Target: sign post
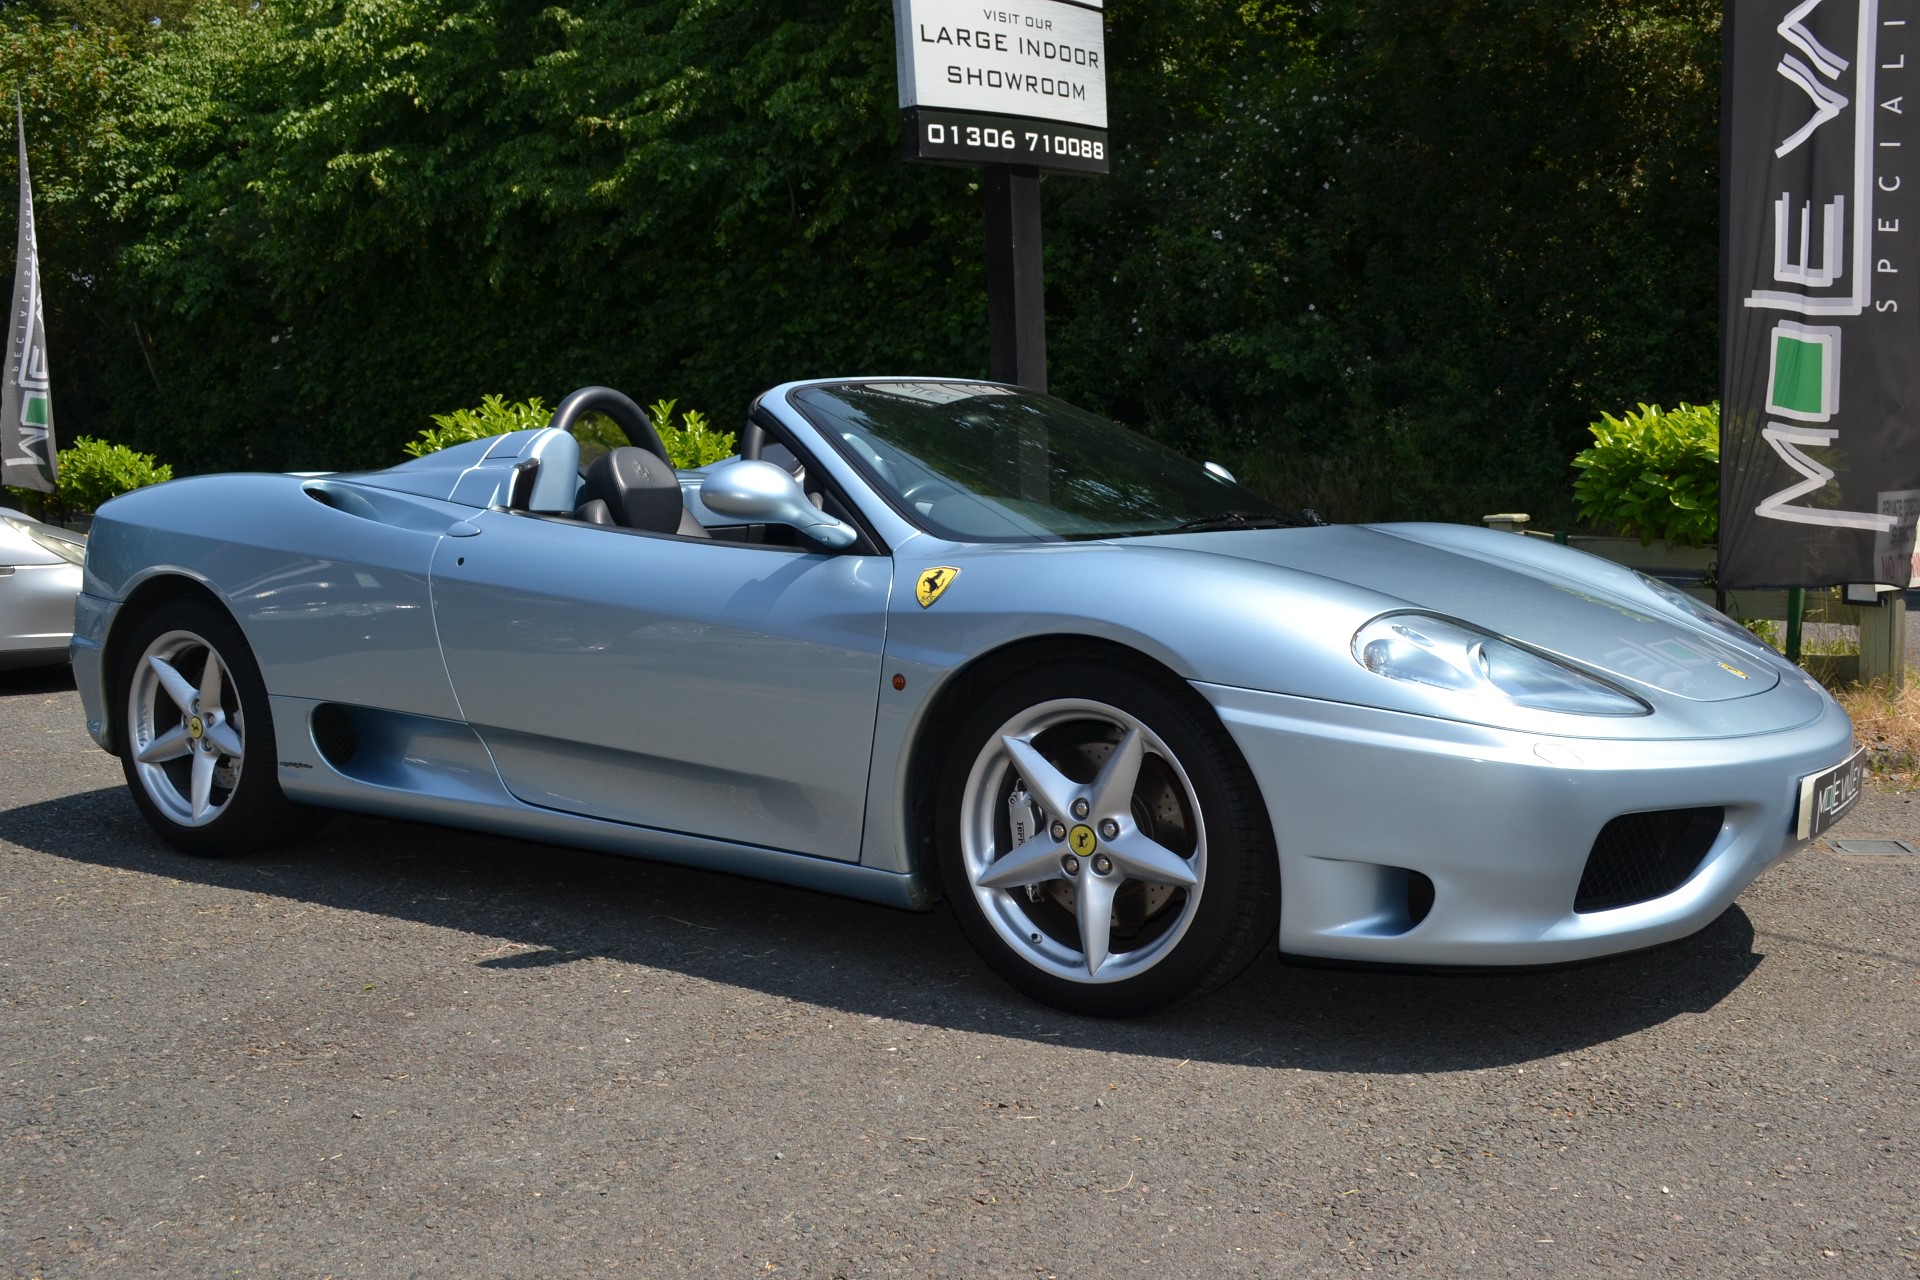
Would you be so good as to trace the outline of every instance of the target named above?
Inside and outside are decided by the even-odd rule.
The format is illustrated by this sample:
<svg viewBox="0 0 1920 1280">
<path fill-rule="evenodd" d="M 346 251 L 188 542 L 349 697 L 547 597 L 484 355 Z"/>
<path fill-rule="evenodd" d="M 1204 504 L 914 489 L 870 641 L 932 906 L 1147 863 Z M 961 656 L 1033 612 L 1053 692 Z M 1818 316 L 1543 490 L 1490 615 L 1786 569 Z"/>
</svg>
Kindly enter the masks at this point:
<svg viewBox="0 0 1920 1280">
<path fill-rule="evenodd" d="M 1109 172 L 1102 0 L 895 0 L 902 156 L 907 160 L 984 168 L 991 377 L 1040 390 L 1047 387 L 1040 191 L 1042 172 L 1100 175 Z"/>
<path fill-rule="evenodd" d="M 995 164 L 985 168 L 986 250 L 988 289 L 990 377 L 1041 391 L 1047 390 L 1043 263 L 1041 249 L 1040 173 L 1032 167 Z"/>
</svg>

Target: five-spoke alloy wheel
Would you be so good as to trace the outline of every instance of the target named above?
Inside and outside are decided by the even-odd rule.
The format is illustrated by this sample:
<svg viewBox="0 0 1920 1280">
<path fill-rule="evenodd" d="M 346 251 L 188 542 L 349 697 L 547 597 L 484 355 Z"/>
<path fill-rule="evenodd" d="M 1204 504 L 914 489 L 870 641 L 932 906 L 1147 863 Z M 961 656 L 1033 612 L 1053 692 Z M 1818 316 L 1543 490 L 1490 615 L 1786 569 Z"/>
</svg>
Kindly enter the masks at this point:
<svg viewBox="0 0 1920 1280">
<path fill-rule="evenodd" d="M 943 876 L 956 913 L 977 949 L 1005 977 L 1035 997 L 1082 1013 L 1135 1015 L 1201 994 L 1238 972 L 1271 936 L 1277 922 L 1277 871 L 1268 822 L 1246 767 L 1209 707 L 1184 685 L 1118 666 L 1059 663 L 1031 669 L 989 693 L 956 737 L 939 817 Z"/>
<path fill-rule="evenodd" d="M 263 682 L 243 636 L 228 615 L 208 601 L 178 599 L 164 603 L 140 619 L 117 646 L 116 701 L 120 713 L 117 740 L 129 786 L 146 819 L 164 839 L 182 851 L 203 856 L 221 856 L 251 851 L 277 842 L 285 834 L 288 805 L 278 787 L 273 732 Z"/>
</svg>

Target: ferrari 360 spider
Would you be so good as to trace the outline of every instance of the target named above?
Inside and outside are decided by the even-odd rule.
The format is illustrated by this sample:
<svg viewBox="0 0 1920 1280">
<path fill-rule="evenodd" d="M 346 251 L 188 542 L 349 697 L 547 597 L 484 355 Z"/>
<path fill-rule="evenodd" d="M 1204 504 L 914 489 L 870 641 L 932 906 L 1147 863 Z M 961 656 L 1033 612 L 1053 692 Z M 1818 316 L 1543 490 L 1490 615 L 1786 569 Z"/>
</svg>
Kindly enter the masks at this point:
<svg viewBox="0 0 1920 1280">
<path fill-rule="evenodd" d="M 634 401 L 601 387 L 570 395 L 549 423 L 364 474 L 206 476 L 144 489 L 104 505 L 92 526 L 72 651 L 92 737 L 120 757 L 134 798 L 161 836 L 189 854 L 242 854 L 300 831 L 295 804 L 392 815 L 676 861 L 913 908 L 945 898 L 986 962 L 1030 996 L 1083 1013 L 1138 1014 L 1217 987 L 1266 948 L 1334 961 L 1453 967 L 1556 964 L 1665 943 L 1704 928 L 1760 873 L 1834 820 L 1860 784 L 1848 719 L 1819 685 L 1720 614 L 1663 583 L 1541 539 L 1446 524 L 1328 526 L 1275 509 L 1227 475 L 1053 398 L 996 383 L 870 378 L 788 383 L 760 396 L 744 421 L 738 457 L 678 475 Z M 589 409 L 610 415 L 634 443 L 583 461 L 573 427 Z"/>
</svg>

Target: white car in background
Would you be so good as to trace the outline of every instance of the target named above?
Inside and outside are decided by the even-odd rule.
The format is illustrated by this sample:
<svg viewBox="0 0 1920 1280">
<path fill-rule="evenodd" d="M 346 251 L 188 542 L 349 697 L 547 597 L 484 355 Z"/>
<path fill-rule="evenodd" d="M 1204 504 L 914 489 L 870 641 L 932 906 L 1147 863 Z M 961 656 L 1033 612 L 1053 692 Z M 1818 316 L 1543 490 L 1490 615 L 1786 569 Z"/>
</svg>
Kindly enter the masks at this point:
<svg viewBox="0 0 1920 1280">
<path fill-rule="evenodd" d="M 0 509 L 0 671 L 66 663 L 72 630 L 75 599 L 81 589 L 85 544 L 81 537 L 13 510 Z"/>
</svg>

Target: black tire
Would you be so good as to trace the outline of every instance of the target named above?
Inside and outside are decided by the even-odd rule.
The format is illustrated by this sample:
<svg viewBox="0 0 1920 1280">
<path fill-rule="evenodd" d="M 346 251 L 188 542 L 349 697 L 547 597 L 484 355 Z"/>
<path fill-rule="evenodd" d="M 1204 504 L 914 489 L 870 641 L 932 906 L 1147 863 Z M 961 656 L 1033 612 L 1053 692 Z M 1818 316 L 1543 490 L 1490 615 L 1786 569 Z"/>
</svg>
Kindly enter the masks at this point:
<svg viewBox="0 0 1920 1280">
<path fill-rule="evenodd" d="M 1236 975 L 1275 937 L 1280 883 L 1270 823 L 1247 766 L 1210 707 L 1190 688 L 1157 672 L 1117 664 L 1055 661 L 1026 670 L 990 691 L 957 732 L 942 773 L 936 846 L 945 893 L 969 941 L 1002 977 L 1035 999 L 1080 1014 L 1136 1017 L 1207 993 Z"/>
<path fill-rule="evenodd" d="M 278 760 L 269 703 L 259 669 L 239 628 L 225 611 L 209 601 L 182 597 L 165 602 L 137 620 L 118 643 L 113 685 L 117 736 L 123 770 L 137 806 L 154 830 L 178 851 L 197 856 L 224 857 L 256 852 L 282 842 L 293 834 L 299 810 L 284 798 L 277 779 Z"/>
</svg>

